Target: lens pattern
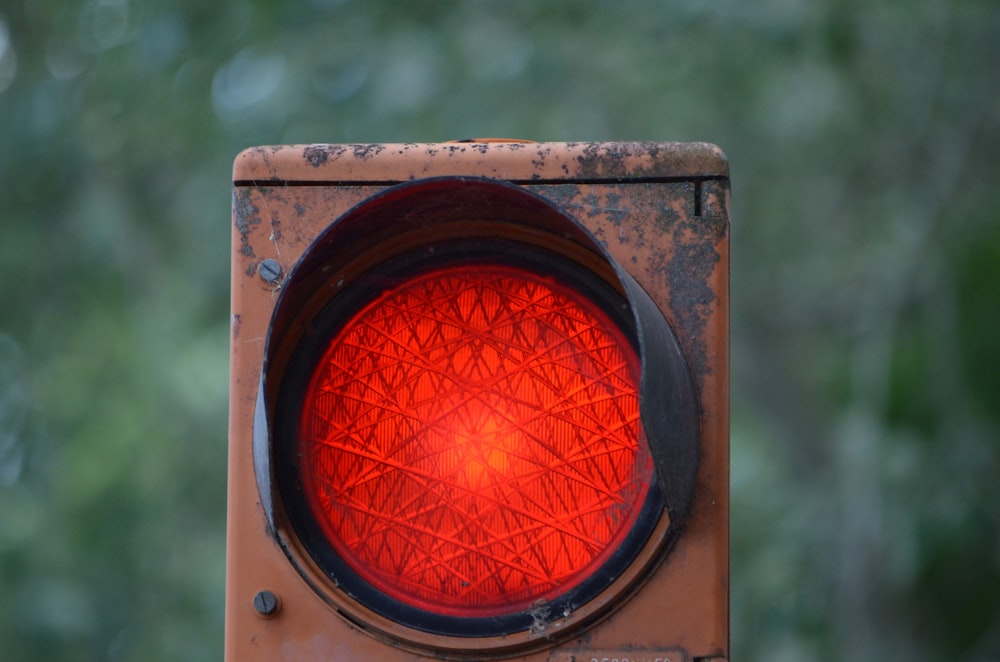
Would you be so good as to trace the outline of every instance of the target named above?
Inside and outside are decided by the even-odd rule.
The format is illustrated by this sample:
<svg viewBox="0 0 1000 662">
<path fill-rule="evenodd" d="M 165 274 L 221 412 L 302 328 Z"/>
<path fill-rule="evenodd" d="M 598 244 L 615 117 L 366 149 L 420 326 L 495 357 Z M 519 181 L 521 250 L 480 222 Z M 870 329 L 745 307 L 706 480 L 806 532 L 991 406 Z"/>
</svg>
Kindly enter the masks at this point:
<svg viewBox="0 0 1000 662">
<path fill-rule="evenodd" d="M 387 287 L 337 329 L 311 376 L 302 404 L 298 444 L 300 476 L 307 503 L 331 545 L 352 570 L 378 590 L 408 605 L 446 615 L 478 617 L 511 613 L 568 592 L 608 560 L 634 525 L 654 473 L 639 421 L 638 360 L 634 348 L 604 310 L 574 288 L 533 271 L 500 264 L 443 266 Z"/>
</svg>

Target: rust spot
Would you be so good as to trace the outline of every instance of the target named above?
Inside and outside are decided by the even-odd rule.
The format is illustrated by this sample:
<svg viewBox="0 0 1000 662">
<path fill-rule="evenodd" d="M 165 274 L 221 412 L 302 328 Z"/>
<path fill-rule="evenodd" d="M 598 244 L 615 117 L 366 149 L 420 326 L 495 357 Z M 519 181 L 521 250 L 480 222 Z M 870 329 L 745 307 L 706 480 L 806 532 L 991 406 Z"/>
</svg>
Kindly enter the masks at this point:
<svg viewBox="0 0 1000 662">
<path fill-rule="evenodd" d="M 599 198 L 594 192 L 584 196 L 582 201 L 584 205 L 583 211 L 591 218 L 592 218 L 600 214 L 600 205 Z"/>
<path fill-rule="evenodd" d="M 385 145 L 379 144 L 358 144 L 352 146 L 352 151 L 355 158 L 366 160 L 378 155 L 385 149 Z"/>
<path fill-rule="evenodd" d="M 237 229 L 241 236 L 241 254 L 250 258 L 254 258 L 255 254 L 249 242 L 249 235 L 253 228 L 261 223 L 258 207 L 251 202 L 252 191 L 248 189 L 234 189 L 234 221 Z"/>
<path fill-rule="evenodd" d="M 684 171 L 683 164 L 689 162 L 700 147 L 693 145 L 673 145 L 673 149 L 666 149 L 662 144 L 647 142 L 634 142 L 630 143 L 584 143 L 581 155 L 576 158 L 578 166 L 577 176 L 584 178 L 611 179 L 641 178 L 646 176 L 655 177 L 658 173 Z"/>
<path fill-rule="evenodd" d="M 701 197 L 702 203 L 702 218 L 704 230 L 707 235 L 717 241 L 725 237 L 728 232 L 729 224 L 724 210 L 726 206 L 726 198 L 728 194 L 729 186 L 728 182 L 718 181 L 704 181 L 702 185 Z"/>
<path fill-rule="evenodd" d="M 307 162 L 314 167 L 318 167 L 324 164 L 328 161 L 329 157 L 328 149 L 322 145 L 311 145 L 304 148 L 303 155 Z"/>
<path fill-rule="evenodd" d="M 623 145 L 604 145 L 597 143 L 589 143 L 583 150 L 583 154 L 577 157 L 578 166 L 578 175 L 582 177 L 605 178 L 622 177 L 636 174 L 634 170 L 630 170 L 625 164 L 625 158 L 632 152 Z"/>
<path fill-rule="evenodd" d="M 657 206 L 657 213 L 654 218 L 656 230 L 662 233 L 671 233 L 681 221 L 682 217 L 681 211 L 668 204 L 662 204 Z"/>
<path fill-rule="evenodd" d="M 661 222 L 673 225 L 674 251 L 662 269 L 671 293 L 670 307 L 676 321 L 689 341 L 691 368 L 699 380 L 712 371 L 707 349 L 704 331 L 717 303 L 716 295 L 711 285 L 711 277 L 721 258 L 716 247 L 728 232 L 728 224 L 721 210 L 722 201 L 718 196 L 724 195 L 726 184 L 719 182 L 711 182 L 709 204 L 704 205 L 704 214 L 699 217 L 681 215 L 669 207 L 664 209 L 664 214 L 671 217 Z"/>
<path fill-rule="evenodd" d="M 605 197 L 605 203 L 603 207 L 604 212 L 615 226 L 620 227 L 625 220 L 629 218 L 630 214 L 630 210 L 625 208 L 623 204 L 622 195 L 618 193 L 608 192 Z"/>
<path fill-rule="evenodd" d="M 684 335 L 690 339 L 691 369 L 700 378 L 710 373 L 711 367 L 707 357 L 707 348 L 704 338 L 704 330 L 716 299 L 715 294 L 707 281 L 720 258 L 713 245 L 707 242 L 692 243 L 678 243 L 666 267 L 667 276 L 671 294 L 670 308 Z M 685 223 L 675 231 L 675 236 L 682 235 L 686 230 Z"/>
</svg>

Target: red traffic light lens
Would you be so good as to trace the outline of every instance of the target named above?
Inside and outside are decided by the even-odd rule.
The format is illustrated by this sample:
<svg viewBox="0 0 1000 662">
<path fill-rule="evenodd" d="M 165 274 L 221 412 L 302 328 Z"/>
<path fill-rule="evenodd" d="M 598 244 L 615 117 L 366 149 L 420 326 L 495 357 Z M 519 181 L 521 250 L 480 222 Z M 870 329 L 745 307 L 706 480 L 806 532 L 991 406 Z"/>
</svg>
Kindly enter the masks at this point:
<svg viewBox="0 0 1000 662">
<path fill-rule="evenodd" d="M 308 378 L 298 415 L 297 470 L 303 498 L 324 538 L 351 571 L 377 591 L 408 607 L 446 616 L 480 618 L 513 613 L 572 591 L 608 562 L 632 532 L 656 476 L 639 417 L 639 360 L 634 346 L 606 309 L 565 281 L 522 266 L 456 262 L 425 269 L 372 292 L 373 298 L 339 321 Z"/>
</svg>

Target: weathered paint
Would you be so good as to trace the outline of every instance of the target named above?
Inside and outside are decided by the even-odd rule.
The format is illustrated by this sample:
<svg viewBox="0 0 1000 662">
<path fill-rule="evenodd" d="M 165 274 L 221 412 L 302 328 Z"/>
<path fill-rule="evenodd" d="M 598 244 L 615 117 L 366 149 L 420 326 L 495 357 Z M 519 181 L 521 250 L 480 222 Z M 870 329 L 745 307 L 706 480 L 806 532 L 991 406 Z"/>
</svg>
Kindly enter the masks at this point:
<svg viewBox="0 0 1000 662">
<path fill-rule="evenodd" d="M 319 595 L 336 592 L 290 536 L 274 537 L 261 510 L 253 470 L 251 427 L 267 328 L 282 283 L 267 284 L 257 274 L 262 260 L 275 259 L 285 276 L 321 230 L 356 204 L 394 184 L 427 177 L 460 176 L 496 178 L 515 183 L 547 199 L 586 226 L 645 289 L 665 313 L 684 349 L 699 395 L 701 418 L 700 464 L 694 500 L 681 537 L 653 572 L 636 580 L 643 584 L 626 600 L 604 596 L 613 612 L 581 630 L 573 627 L 593 606 L 549 622 L 540 617 L 538 631 L 483 644 L 510 648 L 514 660 L 590 659 L 589 652 L 672 653 L 672 659 L 724 659 L 728 654 L 728 399 L 729 179 L 725 158 L 714 145 L 665 143 L 462 143 L 256 147 L 241 153 L 234 163 L 230 452 L 227 576 L 226 657 L 232 660 L 418 660 L 464 657 L 446 646 L 432 653 L 436 638 L 429 634 L 408 648 L 388 646 L 386 640 L 415 637 L 380 616 L 344 606 L 344 598 L 324 599 Z M 268 620 L 258 617 L 253 598 L 261 590 L 273 591 L 282 608 Z M 288 560 L 300 562 L 308 584 Z M 527 653 L 518 645 L 537 640 Z M 483 659 L 484 654 L 473 652 L 464 658 Z"/>
<path fill-rule="evenodd" d="M 238 183 L 319 182 L 401 182 L 423 177 L 446 176 L 481 176 L 517 181 L 544 180 L 631 180 L 651 178 L 678 178 L 690 181 L 694 178 L 729 178 L 726 158 L 716 146 L 702 143 L 545 143 L 499 142 L 495 143 L 306 145 L 256 147 L 246 150 L 238 156 L 234 165 L 234 181 Z"/>
</svg>

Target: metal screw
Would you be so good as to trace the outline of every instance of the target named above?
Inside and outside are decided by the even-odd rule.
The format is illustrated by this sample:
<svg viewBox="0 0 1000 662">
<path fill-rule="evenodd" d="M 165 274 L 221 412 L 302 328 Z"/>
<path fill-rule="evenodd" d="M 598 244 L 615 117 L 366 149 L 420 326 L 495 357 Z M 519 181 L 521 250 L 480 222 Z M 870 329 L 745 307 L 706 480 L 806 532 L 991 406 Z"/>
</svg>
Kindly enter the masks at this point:
<svg viewBox="0 0 1000 662">
<path fill-rule="evenodd" d="M 258 614 L 264 617 L 268 617 L 272 616 L 278 611 L 279 605 L 277 596 L 271 590 L 263 590 L 256 593 L 253 599 L 253 605 Z"/>
<path fill-rule="evenodd" d="M 272 285 L 277 284 L 282 272 L 280 263 L 276 260 L 272 259 L 265 259 L 258 265 L 258 276 L 266 283 Z"/>
</svg>

